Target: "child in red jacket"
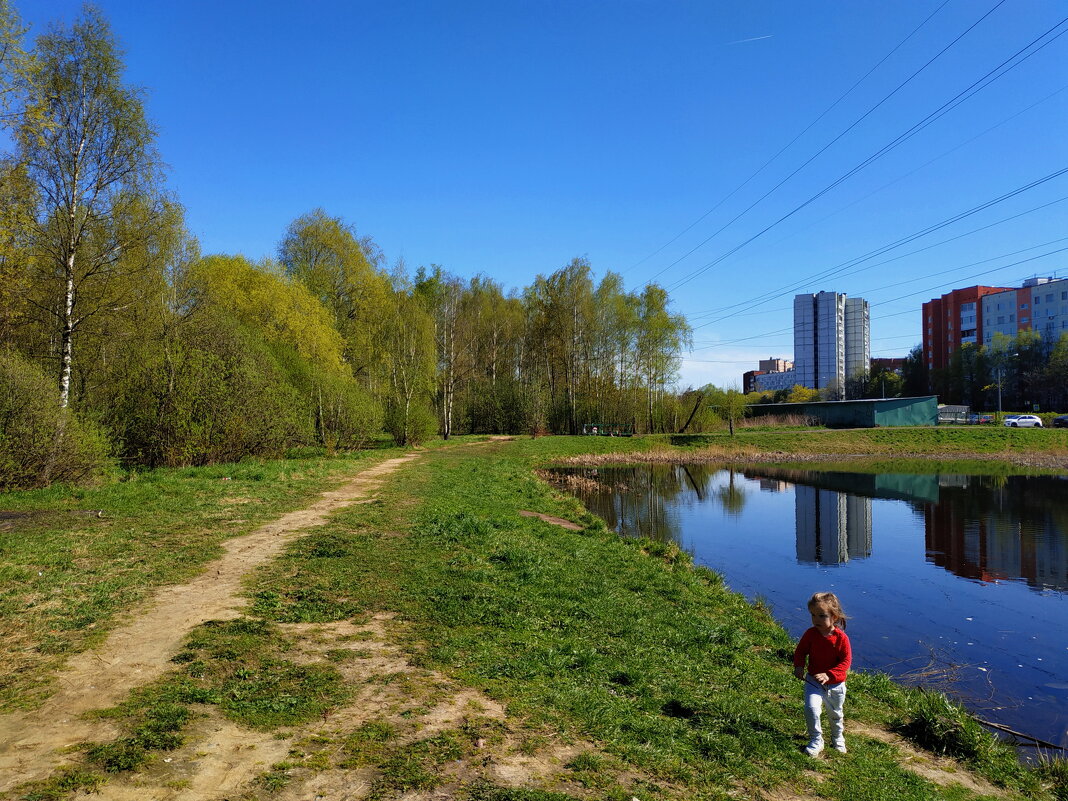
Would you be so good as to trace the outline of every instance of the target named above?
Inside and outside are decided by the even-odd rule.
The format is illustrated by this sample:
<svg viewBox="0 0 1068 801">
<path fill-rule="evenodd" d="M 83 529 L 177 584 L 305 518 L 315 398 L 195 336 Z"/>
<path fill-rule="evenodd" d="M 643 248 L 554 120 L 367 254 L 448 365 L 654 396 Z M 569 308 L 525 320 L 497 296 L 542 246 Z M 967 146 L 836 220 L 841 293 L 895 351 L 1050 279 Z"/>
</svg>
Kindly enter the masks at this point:
<svg viewBox="0 0 1068 801">
<path fill-rule="evenodd" d="M 846 689 L 845 681 L 851 662 L 851 646 L 844 629 L 846 619 L 839 600 L 832 592 L 815 593 L 808 603 L 813 625 L 804 633 L 795 650 L 794 657 L 795 675 L 805 680 L 805 712 L 809 741 L 804 750 L 811 757 L 817 757 L 823 749 L 824 743 L 820 719 L 824 702 L 827 708 L 832 748 L 846 754 L 843 711 Z M 807 676 L 805 669 L 807 658 Z"/>
</svg>

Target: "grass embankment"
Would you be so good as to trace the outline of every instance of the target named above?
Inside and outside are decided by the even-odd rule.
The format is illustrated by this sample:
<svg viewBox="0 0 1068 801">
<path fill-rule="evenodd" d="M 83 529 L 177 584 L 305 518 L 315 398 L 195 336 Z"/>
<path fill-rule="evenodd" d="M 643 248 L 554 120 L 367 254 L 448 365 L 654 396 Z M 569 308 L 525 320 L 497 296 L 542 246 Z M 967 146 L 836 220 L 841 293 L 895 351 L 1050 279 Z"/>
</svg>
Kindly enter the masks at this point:
<svg viewBox="0 0 1068 801">
<path fill-rule="evenodd" d="M 810 455 L 822 455 L 838 457 L 936 457 L 942 459 L 998 460 L 1041 467 L 1068 464 L 1068 429 L 1017 429 L 986 425 L 982 426 L 951 426 L 838 430 L 817 428 L 777 429 L 739 428 L 733 437 L 724 432 L 666 437 L 674 444 L 685 449 L 698 449 L 734 458 L 758 458 L 762 460 Z"/>
<path fill-rule="evenodd" d="M 133 770 L 180 743 L 195 711 L 211 704 L 232 720 L 259 730 L 306 724 L 320 716 L 324 726 L 308 725 L 285 761 L 263 774 L 250 797 L 268 798 L 310 773 L 357 769 L 370 778 L 369 797 L 383 799 L 436 788 L 469 801 L 562 801 L 573 798 L 706 799 L 753 797 L 772 787 L 780 798 L 973 800 L 984 796 L 959 784 L 935 784 L 903 766 L 895 744 L 856 732 L 864 722 L 874 731 L 895 726 L 924 745 L 957 753 L 1002 789 L 1002 797 L 1052 799 L 1053 793 L 976 725 L 940 699 L 904 691 L 882 676 L 855 675 L 850 683 L 848 753 L 814 761 L 803 755 L 800 690 L 787 662 L 793 643 L 765 610 L 728 591 L 714 572 L 694 566 L 671 544 L 619 539 L 569 497 L 556 494 L 533 476 L 532 469 L 554 458 L 596 451 L 621 453 L 645 447 L 637 440 L 551 438 L 437 449 L 398 475 L 372 504 L 352 508 L 294 543 L 251 584 L 249 618 L 200 627 L 189 637 L 172 673 L 108 714 L 125 724 L 127 735 L 85 751 L 86 770 L 63 774 L 25 797 L 62 797 L 68 787 L 92 787 L 108 771 Z M 324 729 L 329 712 L 360 690 L 344 677 L 345 665 L 374 655 L 343 647 L 326 651 L 327 666 L 294 660 L 296 624 L 367 621 L 380 612 L 395 615 L 390 628 L 419 674 L 378 676 L 377 683 L 397 685 L 406 700 L 347 731 Z M 422 734 L 425 717 L 442 690 L 429 676 L 440 676 L 478 690 L 508 710 L 505 719 L 471 709 L 454 725 Z M 561 764 L 547 763 L 531 789 L 508 788 L 487 770 L 509 750 L 533 758 L 561 740 L 573 744 Z M 576 532 L 518 514 L 522 509 L 571 518 L 584 526 Z M 460 762 L 474 767 L 458 775 Z"/>
<path fill-rule="evenodd" d="M 362 465 L 400 452 L 380 449 L 337 458 L 314 457 L 179 469 L 162 469 L 126 474 L 125 480 L 97 488 L 78 489 L 56 486 L 45 490 L 0 494 L 0 635 L 0 710 L 32 705 L 48 692 L 50 671 L 67 656 L 100 642 L 118 615 L 162 585 L 179 582 L 199 573 L 205 563 L 219 556 L 225 539 L 246 533 L 285 512 L 306 505 L 314 496 L 360 469 Z"/>
<path fill-rule="evenodd" d="M 957 463 L 944 468 L 953 471 L 1011 472 L 1012 466 L 1053 470 L 1068 468 L 1068 428 L 1011 428 L 973 425 L 902 428 L 857 428 L 853 429 L 811 428 L 774 429 L 740 427 L 734 437 L 724 433 L 670 436 L 664 438 L 681 449 L 706 460 L 815 461 L 822 459 L 862 459 L 869 463 L 867 469 L 904 471 L 942 469 L 940 465 L 932 465 L 930 459 L 952 460 Z M 905 468 L 902 459 L 913 460 Z M 994 467 L 980 468 L 983 463 Z"/>
</svg>

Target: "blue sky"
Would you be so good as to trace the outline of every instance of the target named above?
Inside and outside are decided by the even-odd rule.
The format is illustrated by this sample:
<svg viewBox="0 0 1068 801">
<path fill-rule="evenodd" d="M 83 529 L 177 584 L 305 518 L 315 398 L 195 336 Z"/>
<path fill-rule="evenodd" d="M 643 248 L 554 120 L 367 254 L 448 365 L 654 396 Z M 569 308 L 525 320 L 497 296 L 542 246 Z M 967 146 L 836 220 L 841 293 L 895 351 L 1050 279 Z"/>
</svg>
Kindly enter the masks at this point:
<svg viewBox="0 0 1068 801">
<path fill-rule="evenodd" d="M 834 289 L 872 303 L 872 355 L 903 355 L 920 340 L 920 304 L 945 290 L 976 284 L 1014 286 L 1030 275 L 1068 275 L 1068 197 L 1067 173 L 873 259 L 853 261 L 1068 167 L 1068 34 L 1060 37 L 832 189 L 834 183 L 1052 28 L 1038 46 L 1068 29 L 1066 6 L 1054 0 L 909 0 L 905 2 L 661 2 L 626 0 L 615 2 L 339 2 L 100 0 L 126 52 L 128 82 L 143 86 L 172 189 L 187 208 L 187 221 L 205 251 L 270 257 L 290 220 L 318 206 L 343 218 L 380 244 L 390 265 L 439 265 L 463 277 L 483 273 L 515 289 L 584 255 L 600 278 L 608 269 L 623 273 L 629 290 L 654 280 L 670 290 L 675 308 L 694 324 L 695 349 L 684 361 L 681 383 L 729 385 L 767 356 L 792 357 L 792 294 Z M 34 36 L 54 20 L 69 22 L 82 6 L 70 0 L 21 0 L 17 8 Z"/>
</svg>

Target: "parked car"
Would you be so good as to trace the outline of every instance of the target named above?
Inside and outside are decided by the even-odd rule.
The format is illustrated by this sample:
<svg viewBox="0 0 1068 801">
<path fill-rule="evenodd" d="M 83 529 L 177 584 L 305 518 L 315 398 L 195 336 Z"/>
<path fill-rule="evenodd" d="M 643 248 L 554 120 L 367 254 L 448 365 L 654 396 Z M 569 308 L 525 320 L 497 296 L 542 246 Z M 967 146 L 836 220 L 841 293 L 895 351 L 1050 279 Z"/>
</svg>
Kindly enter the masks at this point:
<svg viewBox="0 0 1068 801">
<path fill-rule="evenodd" d="M 1011 427 L 1043 427 L 1042 421 L 1037 415 L 1008 415 L 1004 420 L 1004 426 Z"/>
<path fill-rule="evenodd" d="M 1068 415 L 1059 415 L 1061 416 L 1054 417 L 1052 421 L 1052 427 L 1068 427 Z"/>
<path fill-rule="evenodd" d="M 994 414 L 979 414 L 973 413 L 968 416 L 968 424 L 990 424 L 995 422 Z"/>
</svg>

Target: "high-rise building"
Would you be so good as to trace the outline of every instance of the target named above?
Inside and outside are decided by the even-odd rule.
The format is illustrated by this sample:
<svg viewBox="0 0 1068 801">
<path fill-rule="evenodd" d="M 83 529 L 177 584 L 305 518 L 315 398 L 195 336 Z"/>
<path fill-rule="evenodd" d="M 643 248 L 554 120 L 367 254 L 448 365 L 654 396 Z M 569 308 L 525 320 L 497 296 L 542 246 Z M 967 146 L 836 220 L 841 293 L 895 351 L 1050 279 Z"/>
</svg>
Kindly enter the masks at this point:
<svg viewBox="0 0 1068 801">
<path fill-rule="evenodd" d="M 869 370 L 870 352 L 870 316 L 868 302 L 861 298 L 849 298 L 843 294 L 825 291 L 820 293 L 797 295 L 794 300 L 794 361 L 795 383 L 814 389 L 830 388 L 844 396 L 846 378 Z"/>
</svg>

